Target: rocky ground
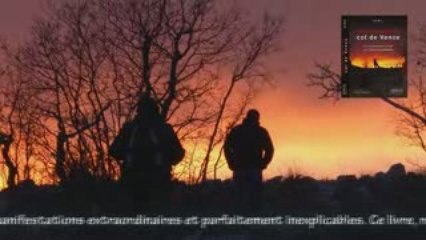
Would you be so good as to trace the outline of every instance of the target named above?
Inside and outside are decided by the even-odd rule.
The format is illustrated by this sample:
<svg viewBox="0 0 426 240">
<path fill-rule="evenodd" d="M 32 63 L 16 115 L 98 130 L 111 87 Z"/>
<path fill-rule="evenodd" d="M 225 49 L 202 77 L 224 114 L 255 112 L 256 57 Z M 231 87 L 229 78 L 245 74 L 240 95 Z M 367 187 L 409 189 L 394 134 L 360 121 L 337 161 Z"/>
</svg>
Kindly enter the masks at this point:
<svg viewBox="0 0 426 240">
<path fill-rule="evenodd" d="M 402 216 L 419 217 L 426 216 L 426 177 L 420 174 L 406 172 L 405 167 L 401 164 L 395 164 L 385 172 L 378 173 L 373 176 L 340 176 L 334 180 L 317 180 L 304 176 L 276 177 L 264 183 L 264 209 L 252 216 L 300 216 L 311 217 L 319 215 L 328 216 L 346 215 L 357 216 L 367 219 L 372 213 L 381 216 Z M 196 216 L 202 217 L 239 214 L 233 211 L 233 186 L 231 181 L 209 181 L 203 184 L 191 186 L 176 182 L 172 204 L 168 207 L 166 212 L 144 213 L 135 210 L 133 200 L 115 183 L 103 183 L 91 182 L 77 183 L 67 186 L 35 186 L 30 182 L 22 183 L 16 189 L 0 192 L 0 216 L 4 217 L 22 214 L 29 216 L 77 216 L 81 217 L 100 216 L 135 216 L 139 214 L 177 216 L 187 217 Z M 188 226 L 158 226 L 154 227 L 136 226 L 18 226 L 5 225 L 0 226 L 0 237 L 8 236 L 2 239 L 62 239 L 216 239 L 311 239 L 338 239 L 347 238 L 352 239 L 392 239 L 400 239 L 406 235 L 424 237 L 422 225 L 364 226 L 317 226 L 299 225 L 243 226 L 235 227 L 215 226 L 203 228 L 195 224 Z"/>
</svg>

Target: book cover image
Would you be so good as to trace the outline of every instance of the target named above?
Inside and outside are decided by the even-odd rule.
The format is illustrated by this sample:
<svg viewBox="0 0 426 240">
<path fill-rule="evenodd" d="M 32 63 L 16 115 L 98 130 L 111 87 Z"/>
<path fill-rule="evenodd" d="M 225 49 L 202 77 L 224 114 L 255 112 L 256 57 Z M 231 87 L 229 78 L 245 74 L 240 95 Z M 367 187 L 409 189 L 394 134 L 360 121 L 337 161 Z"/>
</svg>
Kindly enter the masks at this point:
<svg viewBox="0 0 426 240">
<path fill-rule="evenodd" d="M 342 97 L 407 97 L 407 16 L 342 16 L 342 86 L 341 93 Z"/>
</svg>

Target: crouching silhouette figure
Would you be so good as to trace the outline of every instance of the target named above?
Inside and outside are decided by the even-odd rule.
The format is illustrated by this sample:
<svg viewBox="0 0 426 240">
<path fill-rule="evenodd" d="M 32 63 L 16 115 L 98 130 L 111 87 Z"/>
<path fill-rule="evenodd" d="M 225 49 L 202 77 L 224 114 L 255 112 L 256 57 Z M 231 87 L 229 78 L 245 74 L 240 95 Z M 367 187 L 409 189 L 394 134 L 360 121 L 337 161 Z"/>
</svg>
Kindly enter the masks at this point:
<svg viewBox="0 0 426 240">
<path fill-rule="evenodd" d="M 243 123 L 233 128 L 225 139 L 224 152 L 229 167 L 233 172 L 233 180 L 235 185 L 236 199 L 236 205 L 238 210 L 247 211 L 256 211 L 262 209 L 262 171 L 266 168 L 273 158 L 274 148 L 271 139 L 267 130 L 260 126 L 259 120 L 260 116 L 257 110 L 252 109 L 248 111 Z"/>
<path fill-rule="evenodd" d="M 177 164 L 183 159 L 185 152 L 173 129 L 160 115 L 157 105 L 154 100 L 148 97 L 142 97 L 139 102 L 136 116 L 133 120 L 125 124 L 112 144 L 110 148 L 110 155 L 120 161 L 122 167 L 121 182 L 136 202 L 137 207 L 147 210 L 163 210 L 169 205 L 170 195 L 172 189 L 171 172 L 172 166 Z"/>
</svg>

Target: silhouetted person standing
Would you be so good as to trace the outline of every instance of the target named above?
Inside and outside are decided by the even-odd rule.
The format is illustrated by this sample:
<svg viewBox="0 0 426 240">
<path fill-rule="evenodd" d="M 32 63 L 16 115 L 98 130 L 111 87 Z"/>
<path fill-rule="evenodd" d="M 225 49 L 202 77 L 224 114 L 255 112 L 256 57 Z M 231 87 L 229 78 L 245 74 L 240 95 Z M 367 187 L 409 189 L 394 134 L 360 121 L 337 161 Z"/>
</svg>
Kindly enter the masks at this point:
<svg viewBox="0 0 426 240">
<path fill-rule="evenodd" d="M 168 202 L 172 188 L 171 179 L 171 168 L 182 160 L 185 152 L 173 129 L 161 116 L 154 100 L 148 97 L 142 97 L 138 105 L 137 114 L 134 120 L 124 125 L 116 139 L 111 146 L 110 154 L 116 158 L 122 160 L 122 175 L 121 180 L 123 184 L 138 203 L 143 207 L 156 209 L 164 207 Z"/>
<path fill-rule="evenodd" d="M 380 66 L 377 60 L 378 59 L 373 59 L 374 68 L 380 68 Z"/>
<path fill-rule="evenodd" d="M 265 128 L 261 127 L 259 122 L 260 116 L 257 110 L 252 109 L 248 111 L 246 116 L 242 123 L 231 130 L 225 141 L 224 150 L 225 155 L 228 165 L 233 172 L 233 179 L 236 187 L 237 205 L 246 210 L 259 210 L 262 206 L 262 172 L 272 160 L 274 151 L 274 147 L 268 132 Z"/>
</svg>

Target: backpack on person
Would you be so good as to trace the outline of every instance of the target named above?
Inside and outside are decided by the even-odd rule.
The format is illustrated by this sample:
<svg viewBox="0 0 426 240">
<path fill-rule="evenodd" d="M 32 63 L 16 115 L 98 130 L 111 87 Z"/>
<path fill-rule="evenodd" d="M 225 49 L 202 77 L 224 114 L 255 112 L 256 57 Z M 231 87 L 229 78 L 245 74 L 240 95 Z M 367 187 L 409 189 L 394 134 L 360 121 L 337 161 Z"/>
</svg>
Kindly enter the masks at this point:
<svg viewBox="0 0 426 240">
<path fill-rule="evenodd" d="M 130 138 L 132 134 L 132 130 L 134 130 L 134 124 L 131 122 L 126 122 L 120 130 L 118 134 L 111 144 L 109 150 L 109 155 L 116 159 L 117 160 L 121 161 L 125 161 L 126 155 L 128 152 Z"/>
<path fill-rule="evenodd" d="M 141 133 L 146 134 L 154 147 L 153 151 L 156 151 L 156 158 L 160 158 L 166 165 L 175 165 L 182 161 L 185 155 L 185 151 L 175 133 L 171 125 L 163 123 L 150 126 L 148 133 Z M 125 124 L 120 130 L 117 136 L 112 143 L 109 150 L 109 154 L 114 158 L 121 161 L 126 165 L 133 157 L 130 152 L 136 143 L 135 139 L 139 129 L 137 124 L 133 122 L 130 122 Z"/>
</svg>

